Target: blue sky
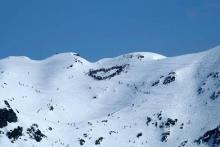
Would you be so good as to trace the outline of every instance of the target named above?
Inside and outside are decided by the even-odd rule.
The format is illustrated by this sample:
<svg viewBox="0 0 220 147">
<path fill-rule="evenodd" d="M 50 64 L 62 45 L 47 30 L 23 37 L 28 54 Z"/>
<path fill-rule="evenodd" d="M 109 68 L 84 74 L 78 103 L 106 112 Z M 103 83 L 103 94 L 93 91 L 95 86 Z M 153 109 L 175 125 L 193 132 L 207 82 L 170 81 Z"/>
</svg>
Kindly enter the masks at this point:
<svg viewBox="0 0 220 147">
<path fill-rule="evenodd" d="M 78 52 L 85 58 L 89 60 L 94 61 L 104 57 L 111 57 L 130 52 L 143 51 L 156 52 L 168 56 L 172 56 L 204 50 L 208 49 L 220 44 L 220 1 L 218 0 L 123 0 L 0 0 L 0 58 L 12 55 L 23 55 L 28 56 L 34 59 L 42 59 L 59 52 Z"/>
</svg>

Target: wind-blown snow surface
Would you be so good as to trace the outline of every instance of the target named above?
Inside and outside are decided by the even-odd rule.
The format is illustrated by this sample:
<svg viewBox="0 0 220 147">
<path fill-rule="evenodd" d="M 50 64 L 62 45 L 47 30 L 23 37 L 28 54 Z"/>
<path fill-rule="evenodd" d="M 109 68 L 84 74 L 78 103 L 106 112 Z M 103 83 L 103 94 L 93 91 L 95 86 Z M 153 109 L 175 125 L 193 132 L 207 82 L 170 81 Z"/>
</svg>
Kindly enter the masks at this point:
<svg viewBox="0 0 220 147">
<path fill-rule="evenodd" d="M 110 59 L 104 59 L 94 63 L 89 62 L 74 53 L 67 53 L 55 55 L 47 59 L 40 61 L 35 61 L 25 57 L 11 57 L 0 60 L 0 147 L 77 147 L 81 146 L 88 147 L 98 146 L 103 147 L 195 147 L 216 147 L 220 146 L 220 57 L 220 46 L 208 51 L 199 53 L 169 58 L 153 53 L 133 53 Z"/>
</svg>

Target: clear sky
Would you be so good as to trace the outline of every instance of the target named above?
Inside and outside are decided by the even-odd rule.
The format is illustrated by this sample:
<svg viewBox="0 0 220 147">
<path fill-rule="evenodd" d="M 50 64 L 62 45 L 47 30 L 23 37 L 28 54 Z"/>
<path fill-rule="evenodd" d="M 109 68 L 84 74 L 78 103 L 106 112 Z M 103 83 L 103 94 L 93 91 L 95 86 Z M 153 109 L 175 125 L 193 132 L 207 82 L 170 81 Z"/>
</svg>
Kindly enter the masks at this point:
<svg viewBox="0 0 220 147">
<path fill-rule="evenodd" d="M 204 50 L 220 45 L 220 0 L 0 0 L 0 58 L 6 57 L 10 55 L 23 55 L 28 56 L 34 59 L 42 59 L 60 52 L 78 52 L 83 57 L 91 61 L 95 61 L 104 57 L 111 57 L 130 52 L 143 51 L 147 51 L 159 53 L 168 56 L 172 56 Z"/>
</svg>

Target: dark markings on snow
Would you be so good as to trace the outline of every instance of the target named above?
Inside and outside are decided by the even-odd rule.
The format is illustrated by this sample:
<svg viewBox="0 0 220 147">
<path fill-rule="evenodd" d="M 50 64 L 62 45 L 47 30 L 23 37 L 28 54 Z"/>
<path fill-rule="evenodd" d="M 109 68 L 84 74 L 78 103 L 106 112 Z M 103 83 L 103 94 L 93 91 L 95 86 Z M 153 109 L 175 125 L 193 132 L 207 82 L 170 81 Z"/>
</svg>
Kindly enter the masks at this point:
<svg viewBox="0 0 220 147">
<path fill-rule="evenodd" d="M 199 146 L 201 143 L 207 145 L 211 147 L 219 147 L 220 145 L 220 124 L 217 128 L 210 130 L 206 132 L 200 137 L 193 142 L 197 143 Z"/>
<path fill-rule="evenodd" d="M 96 80 L 104 80 L 109 79 L 115 76 L 120 74 L 128 65 L 128 64 L 124 65 L 117 66 L 119 65 L 117 65 L 110 68 L 106 68 L 96 69 L 97 70 L 90 69 L 89 73 L 88 74 L 88 75 Z M 112 71 L 114 70 L 116 71 L 110 74 L 108 73 Z M 103 76 L 97 74 L 102 73 L 103 73 Z"/>
</svg>

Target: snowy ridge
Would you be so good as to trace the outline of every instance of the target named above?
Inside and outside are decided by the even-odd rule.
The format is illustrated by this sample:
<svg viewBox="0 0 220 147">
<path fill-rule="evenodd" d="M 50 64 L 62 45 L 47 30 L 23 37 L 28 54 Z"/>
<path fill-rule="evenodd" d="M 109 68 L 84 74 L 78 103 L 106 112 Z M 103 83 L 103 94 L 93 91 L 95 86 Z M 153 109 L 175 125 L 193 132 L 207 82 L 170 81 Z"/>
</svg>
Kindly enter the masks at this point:
<svg viewBox="0 0 220 147">
<path fill-rule="evenodd" d="M 158 54 L 141 52 L 128 54 L 113 58 L 103 59 L 93 63 L 81 58 L 77 53 L 66 53 L 58 54 L 41 61 L 32 60 L 26 57 L 11 57 L 0 60 L 0 146 L 9 147 L 88 147 L 96 146 L 105 147 L 119 146 L 124 147 L 159 147 L 163 146 L 168 147 L 220 147 L 220 47 L 215 48 L 204 52 L 169 58 Z"/>
</svg>

